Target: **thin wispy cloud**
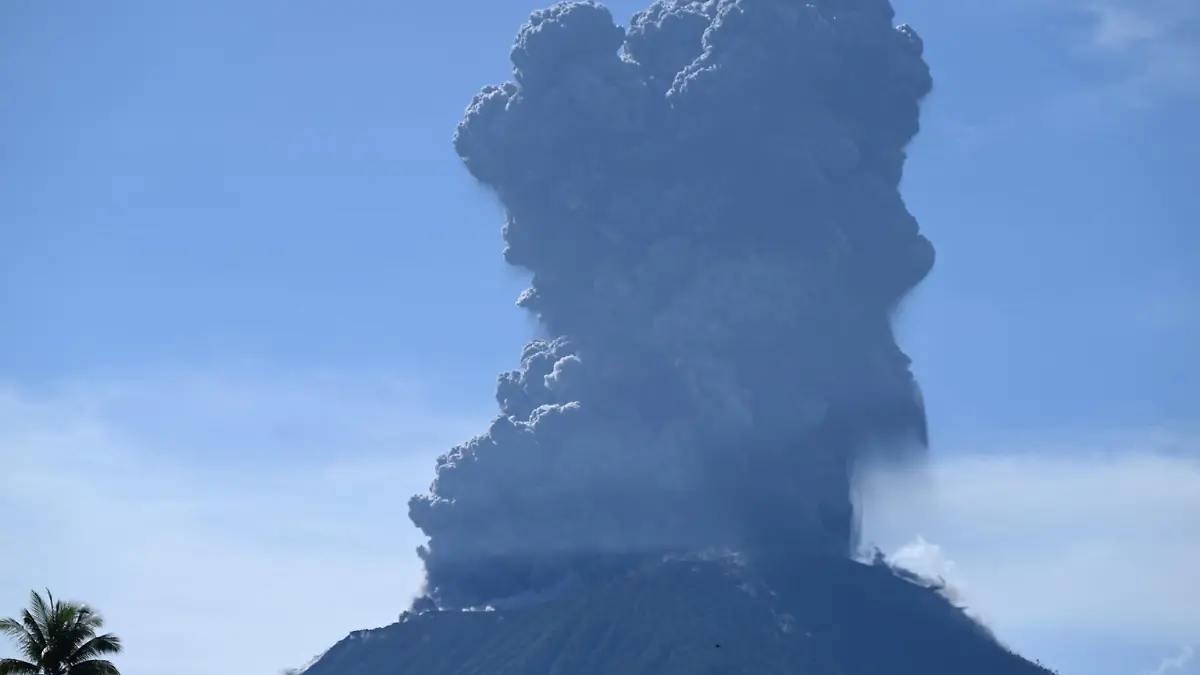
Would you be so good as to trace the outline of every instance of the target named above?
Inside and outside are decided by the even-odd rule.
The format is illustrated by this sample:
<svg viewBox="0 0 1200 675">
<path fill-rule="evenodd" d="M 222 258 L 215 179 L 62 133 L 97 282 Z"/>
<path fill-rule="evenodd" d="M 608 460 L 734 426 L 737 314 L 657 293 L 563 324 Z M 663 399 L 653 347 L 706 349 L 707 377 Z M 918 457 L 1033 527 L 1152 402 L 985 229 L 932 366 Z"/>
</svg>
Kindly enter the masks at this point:
<svg viewBox="0 0 1200 675">
<path fill-rule="evenodd" d="M 1182 648 L 1178 654 L 1163 660 L 1159 666 L 1153 671 L 1146 675 L 1167 675 L 1174 672 L 1180 671 L 1191 662 L 1195 654 L 1194 650 L 1191 646 Z"/>
<path fill-rule="evenodd" d="M 968 120 L 947 119 L 942 132 L 955 139 L 962 152 L 976 152 L 981 146 L 1030 133 L 1031 129 L 1045 128 L 1055 134 L 1107 132 L 1140 114 L 1185 102 L 1200 102 L 1200 27 L 1200 2 L 1189 0 L 1009 0 L 998 5 L 976 9 L 988 16 L 997 11 L 1046 28 L 1050 43 L 1037 48 L 1048 56 L 1044 70 L 1058 72 L 1056 86 L 998 100 L 999 106 L 983 118 Z"/>
<path fill-rule="evenodd" d="M 1124 103 L 1137 106 L 1146 105 L 1161 95 L 1200 96 L 1200 37 L 1200 4 L 1190 0 L 1079 0 L 1083 9 L 1092 20 L 1090 46 L 1097 56 L 1121 59 L 1120 73 L 1108 92 Z"/>
<path fill-rule="evenodd" d="M 352 629 L 392 623 L 421 582 L 414 549 L 421 539 L 405 518 L 407 496 L 428 486 L 434 457 L 481 422 L 437 414 L 407 386 L 379 377 L 203 375 L 176 373 L 145 378 L 71 383 L 36 392 L 10 384 L 0 387 L 0 535 L 6 549 L 0 571 L 0 616 L 17 611 L 31 588 L 45 588 L 95 604 L 127 643 L 127 653 L 118 661 L 127 675 L 167 672 L 198 675 L 222 672 L 274 674 L 325 649 Z"/>
<path fill-rule="evenodd" d="M 1193 582 L 1200 565 L 1200 454 L 1196 436 L 1159 432 L 1113 438 L 1050 439 L 1024 438 L 979 452 L 979 448 L 956 448 L 957 455 L 938 458 L 929 472 L 918 474 L 882 474 L 872 477 L 865 523 L 866 537 L 892 553 L 893 561 L 931 578 L 942 577 L 963 604 L 1018 649 L 1053 637 L 1105 644 L 1175 645 L 1200 643 L 1200 586 Z"/>
</svg>

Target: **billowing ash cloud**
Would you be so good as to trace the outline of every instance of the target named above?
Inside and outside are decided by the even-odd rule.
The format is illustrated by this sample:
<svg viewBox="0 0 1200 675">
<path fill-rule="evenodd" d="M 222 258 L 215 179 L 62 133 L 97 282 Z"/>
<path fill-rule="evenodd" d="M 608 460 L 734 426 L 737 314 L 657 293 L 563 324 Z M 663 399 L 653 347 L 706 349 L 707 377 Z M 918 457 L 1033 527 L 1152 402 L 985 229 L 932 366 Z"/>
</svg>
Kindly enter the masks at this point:
<svg viewBox="0 0 1200 675">
<path fill-rule="evenodd" d="M 498 378 L 500 414 L 485 433 L 441 456 L 431 491 L 410 500 L 410 517 L 431 539 L 422 550 L 430 597 L 444 608 L 470 606 L 543 591 L 573 579 L 614 572 L 646 555 L 726 547 L 753 555 L 847 554 L 856 543 L 850 474 L 865 445 L 898 453 L 924 444 L 924 411 L 909 366 L 890 329 L 890 311 L 931 269 L 935 253 L 898 194 L 906 146 L 918 131 L 919 102 L 932 88 L 919 37 L 908 26 L 895 27 L 889 0 L 722 0 L 705 2 L 656 2 L 621 29 L 601 4 L 572 1 L 533 13 L 511 48 L 514 81 L 486 88 L 474 98 L 455 136 L 455 147 L 472 176 L 496 194 L 506 210 L 504 258 L 533 275 L 518 304 L 538 317 L 547 337 L 525 347 L 519 368 Z"/>
</svg>

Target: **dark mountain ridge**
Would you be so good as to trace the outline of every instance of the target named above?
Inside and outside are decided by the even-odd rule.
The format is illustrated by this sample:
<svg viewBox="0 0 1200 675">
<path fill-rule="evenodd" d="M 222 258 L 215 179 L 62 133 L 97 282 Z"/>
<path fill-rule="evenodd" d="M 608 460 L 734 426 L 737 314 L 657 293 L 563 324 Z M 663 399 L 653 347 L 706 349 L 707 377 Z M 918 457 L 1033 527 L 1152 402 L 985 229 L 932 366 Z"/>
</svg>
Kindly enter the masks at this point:
<svg viewBox="0 0 1200 675">
<path fill-rule="evenodd" d="M 700 560 L 673 560 L 645 567 L 601 585 L 577 590 L 519 608 L 485 611 L 433 611 L 405 614 L 397 624 L 350 634 L 304 671 L 304 675 L 973 675 L 1046 675 L 1050 672 L 1006 650 L 987 630 L 931 587 L 883 566 L 829 558 L 801 561 L 785 569 L 755 570 L 730 557 Z"/>
</svg>

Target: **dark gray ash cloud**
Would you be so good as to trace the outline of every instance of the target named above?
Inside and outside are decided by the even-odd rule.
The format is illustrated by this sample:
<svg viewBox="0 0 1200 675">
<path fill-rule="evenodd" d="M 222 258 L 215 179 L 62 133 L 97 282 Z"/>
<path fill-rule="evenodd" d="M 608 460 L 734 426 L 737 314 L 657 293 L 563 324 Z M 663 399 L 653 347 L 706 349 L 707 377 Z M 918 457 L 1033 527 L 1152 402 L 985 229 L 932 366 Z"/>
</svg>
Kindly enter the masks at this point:
<svg viewBox="0 0 1200 675">
<path fill-rule="evenodd" d="M 471 103 L 453 141 L 466 169 L 497 196 L 505 209 L 505 260 L 533 274 L 517 304 L 537 317 L 546 337 L 526 346 L 518 369 L 500 376 L 496 394 L 501 413 L 486 432 L 442 456 L 430 492 L 410 500 L 410 518 L 430 539 L 423 549 L 429 598 L 445 608 L 473 606 L 531 595 L 610 573 L 663 553 L 730 548 L 753 556 L 846 555 L 857 545 L 851 491 L 853 467 L 867 449 L 894 457 L 919 453 L 925 445 L 925 415 L 908 359 L 895 342 L 889 317 L 899 301 L 931 271 L 935 252 L 898 193 L 907 145 L 919 129 L 919 104 L 933 84 L 915 31 L 895 24 L 888 0 L 722 0 L 706 2 L 656 2 L 621 29 L 606 8 L 593 2 L 566 2 L 532 14 L 512 45 L 513 81 L 484 88 Z"/>
</svg>

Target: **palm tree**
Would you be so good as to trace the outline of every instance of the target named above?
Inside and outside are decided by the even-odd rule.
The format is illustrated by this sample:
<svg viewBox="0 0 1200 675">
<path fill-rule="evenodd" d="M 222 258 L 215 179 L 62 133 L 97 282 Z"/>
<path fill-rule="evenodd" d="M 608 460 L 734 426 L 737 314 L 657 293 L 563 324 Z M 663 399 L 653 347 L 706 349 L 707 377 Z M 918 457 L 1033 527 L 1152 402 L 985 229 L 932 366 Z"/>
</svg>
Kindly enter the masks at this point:
<svg viewBox="0 0 1200 675">
<path fill-rule="evenodd" d="M 0 675 L 121 675 L 112 662 L 101 657 L 120 653 L 122 646 L 120 639 L 111 633 L 96 634 L 103 625 L 101 616 L 85 604 L 56 600 L 47 589 L 45 598 L 35 591 L 31 592 L 29 604 L 18 619 L 12 618 L 0 619 L 0 632 L 15 641 L 24 659 L 0 659 Z"/>
</svg>

